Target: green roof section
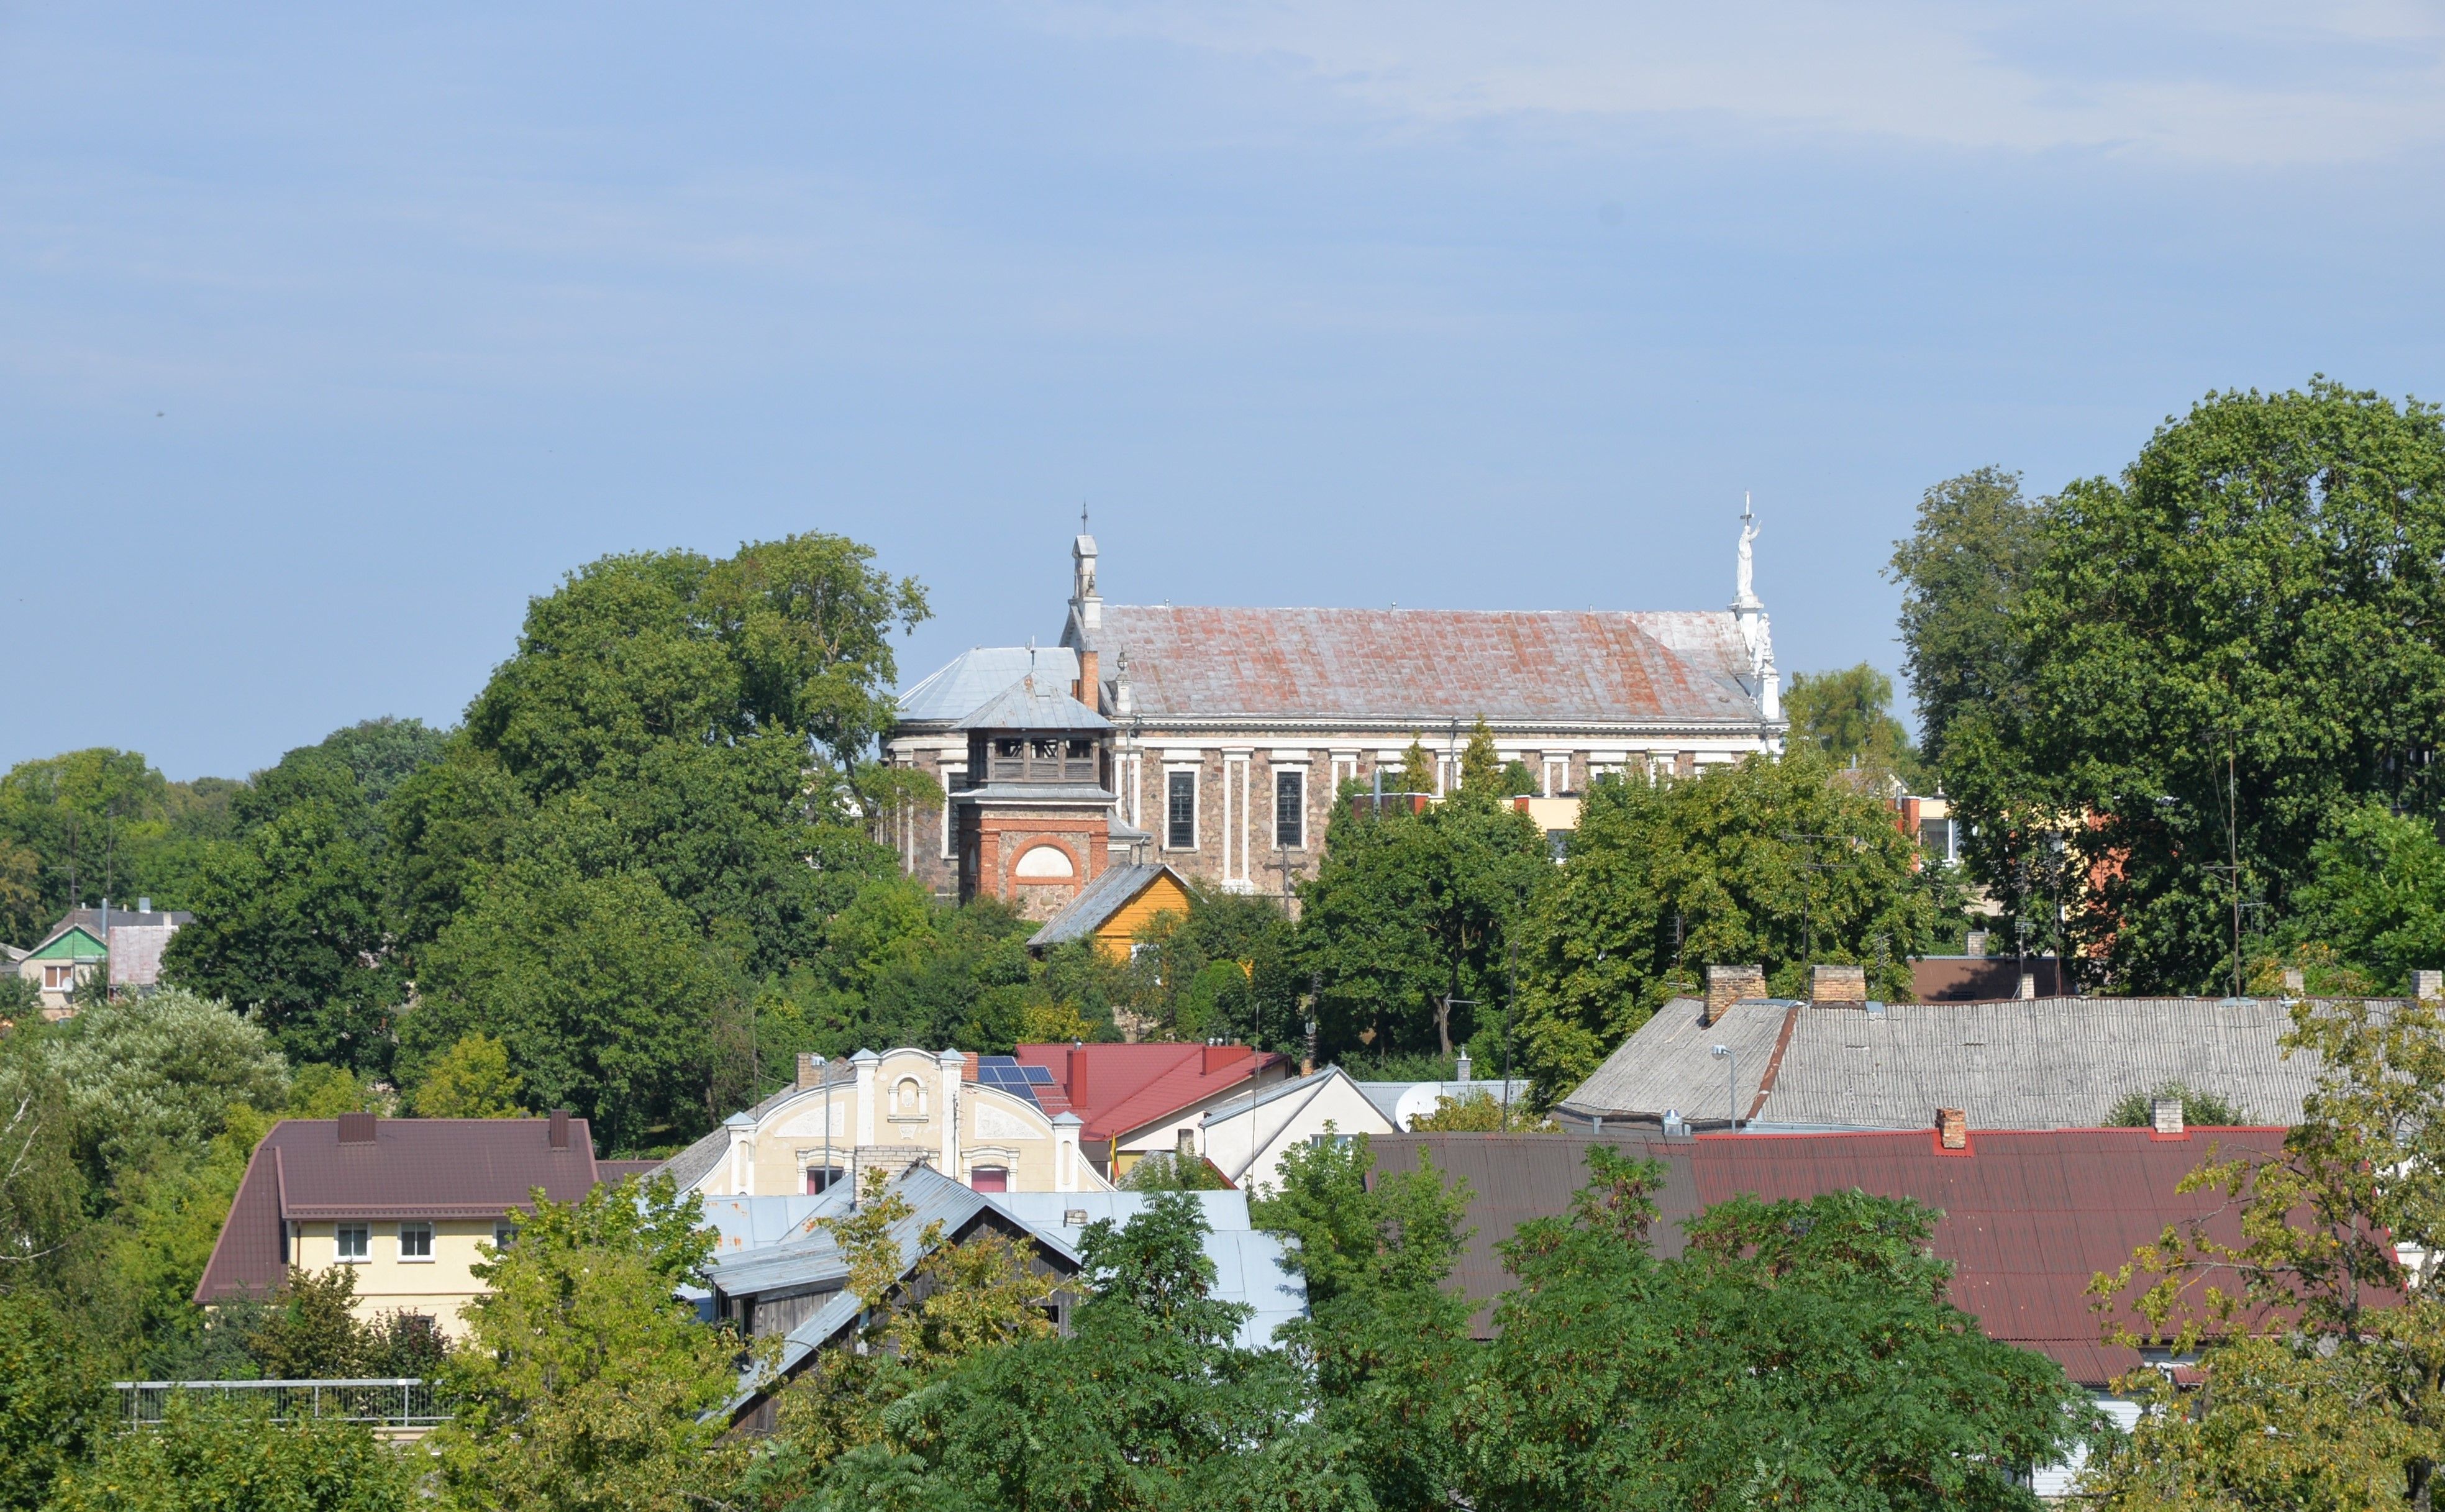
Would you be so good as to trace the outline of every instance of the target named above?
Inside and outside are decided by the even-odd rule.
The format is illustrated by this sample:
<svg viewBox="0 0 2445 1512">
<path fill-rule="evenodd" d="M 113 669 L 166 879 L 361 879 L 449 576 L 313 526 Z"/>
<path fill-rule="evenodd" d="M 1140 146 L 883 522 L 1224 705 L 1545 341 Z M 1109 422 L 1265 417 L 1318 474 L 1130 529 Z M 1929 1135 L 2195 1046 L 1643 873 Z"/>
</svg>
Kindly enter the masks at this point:
<svg viewBox="0 0 2445 1512">
<path fill-rule="evenodd" d="M 42 961 L 80 961 L 100 959 L 107 955 L 104 943 L 81 926 L 71 926 L 30 953 L 27 959 Z"/>
</svg>

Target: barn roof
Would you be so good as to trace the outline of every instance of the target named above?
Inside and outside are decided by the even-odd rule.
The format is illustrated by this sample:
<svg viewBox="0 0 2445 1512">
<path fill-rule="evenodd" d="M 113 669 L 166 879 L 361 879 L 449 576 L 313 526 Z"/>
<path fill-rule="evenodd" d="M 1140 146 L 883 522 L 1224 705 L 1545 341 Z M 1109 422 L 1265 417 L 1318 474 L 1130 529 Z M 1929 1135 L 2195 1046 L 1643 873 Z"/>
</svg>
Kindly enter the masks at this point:
<svg viewBox="0 0 2445 1512">
<path fill-rule="evenodd" d="M 2143 1129 L 2033 1131 L 1973 1130 L 1968 1151 L 1941 1151 L 1932 1129 L 1817 1134 L 1751 1134 L 1607 1140 L 1614 1148 L 1661 1161 L 1668 1170 L 1651 1246 L 1663 1259 L 1682 1253 L 1685 1223 L 1706 1208 L 1745 1192 L 1767 1202 L 1847 1190 L 1914 1199 L 1944 1213 L 1932 1237 L 1933 1253 L 1953 1263 L 1950 1300 L 1978 1318 L 1990 1337 L 2047 1353 L 2080 1384 L 2100 1387 L 2140 1363 L 2137 1352 L 2108 1343 L 2085 1289 L 2097 1273 L 2117 1268 L 2173 1223 L 2204 1217 L 2217 1238 L 2238 1241 L 2238 1219 L 2218 1190 L 2180 1194 L 2175 1185 L 2215 1148 L 2225 1154 L 2280 1149 L 2283 1129 L 2192 1129 L 2187 1139 L 2166 1139 Z M 1481 1338 L 1494 1333 L 1492 1303 L 1510 1284 L 1497 1248 L 1524 1221 L 1565 1214 L 1586 1178 L 1587 1139 L 1564 1136 L 1429 1134 L 1375 1136 L 1371 1143 L 1381 1173 L 1406 1173 L 1426 1158 L 1448 1179 L 1465 1178 L 1472 1192 L 1465 1222 L 1474 1226 L 1454 1277 L 1479 1309 L 1473 1327 Z"/>
<path fill-rule="evenodd" d="M 1104 679 L 1115 677 L 1121 652 L 1127 655 L 1135 712 L 1148 719 L 1334 717 L 1352 720 L 1423 723 L 1484 717 L 1496 724 L 1757 723 L 1761 719 L 1748 648 L 1730 612 L 1519 611 L 1111 606 L 1094 639 Z"/>
</svg>

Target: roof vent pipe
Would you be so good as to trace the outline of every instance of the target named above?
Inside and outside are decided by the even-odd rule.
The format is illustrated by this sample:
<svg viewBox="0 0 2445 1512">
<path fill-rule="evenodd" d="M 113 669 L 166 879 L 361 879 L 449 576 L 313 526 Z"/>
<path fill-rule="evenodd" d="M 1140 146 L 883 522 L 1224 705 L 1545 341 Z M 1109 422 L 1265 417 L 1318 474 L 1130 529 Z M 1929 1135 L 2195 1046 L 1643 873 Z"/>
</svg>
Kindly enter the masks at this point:
<svg viewBox="0 0 2445 1512">
<path fill-rule="evenodd" d="M 565 1150 L 570 1148 L 569 1109 L 557 1109 L 551 1113 L 549 1123 L 549 1145 L 552 1150 Z"/>
</svg>

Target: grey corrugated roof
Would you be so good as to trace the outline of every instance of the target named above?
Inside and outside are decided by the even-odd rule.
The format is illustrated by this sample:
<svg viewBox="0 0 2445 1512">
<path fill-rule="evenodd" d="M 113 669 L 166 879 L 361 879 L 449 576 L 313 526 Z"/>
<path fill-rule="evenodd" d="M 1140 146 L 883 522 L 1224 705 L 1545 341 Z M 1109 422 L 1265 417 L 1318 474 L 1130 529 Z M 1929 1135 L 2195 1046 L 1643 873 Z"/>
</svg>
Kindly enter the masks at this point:
<svg viewBox="0 0 2445 1512">
<path fill-rule="evenodd" d="M 1036 804 L 1070 806 L 1083 804 L 1110 806 L 1117 802 L 1117 795 L 1092 783 L 1038 783 L 1002 782 L 952 791 L 947 796 L 952 804 L 994 804 L 999 806 Z"/>
<path fill-rule="evenodd" d="M 1095 641 L 1109 677 L 1126 651 L 1136 712 L 1149 719 L 1233 716 L 1338 716 L 1346 719 L 1437 722 L 1454 719 L 1533 723 L 1760 722 L 1747 648 L 1729 611 L 1648 612 L 1211 607 L 1109 606 Z"/>
<path fill-rule="evenodd" d="M 1113 727 L 1108 719 L 1070 694 L 1042 672 L 1017 681 L 958 721 L 956 729 L 997 731 L 1034 731 L 1054 732 L 1108 731 Z"/>
<path fill-rule="evenodd" d="M 1723 1065 L 1707 1055 L 1709 1043 L 1730 1043 L 1739 1056 L 1745 1119 L 1786 1017 L 1793 1030 L 1758 1118 L 1775 1123 L 1915 1129 L 1930 1124 L 1938 1106 L 1963 1108 L 1974 1129 L 2097 1128 L 2121 1097 L 2174 1082 L 2224 1097 L 2256 1123 L 2296 1124 L 2321 1064 L 2307 1053 L 2286 1056 L 2280 1042 L 2292 1021 L 2285 1004 L 2266 999 L 2056 998 L 1977 1003 L 1894 1003 L 1878 1017 L 1853 1006 L 1785 1010 L 1741 1004 L 1715 1029 L 1696 1027 L 1697 1003 L 1681 999 L 1636 1033 L 1561 1105 L 1565 1113 L 1654 1118 L 1670 1107 L 1722 1120 L 1725 1100 Z"/>
<path fill-rule="evenodd" d="M 1089 938 L 1159 876 L 1168 872 L 1185 887 L 1187 882 L 1167 865 L 1156 863 L 1128 863 L 1110 866 L 1041 926 L 1028 943 L 1032 949 Z"/>
<path fill-rule="evenodd" d="M 1078 678 L 1076 654 L 1063 645 L 1032 650 L 1026 647 L 980 647 L 965 652 L 899 695 L 897 718 L 901 724 L 957 721 L 1034 671 L 1036 676 L 1065 686 Z"/>
</svg>

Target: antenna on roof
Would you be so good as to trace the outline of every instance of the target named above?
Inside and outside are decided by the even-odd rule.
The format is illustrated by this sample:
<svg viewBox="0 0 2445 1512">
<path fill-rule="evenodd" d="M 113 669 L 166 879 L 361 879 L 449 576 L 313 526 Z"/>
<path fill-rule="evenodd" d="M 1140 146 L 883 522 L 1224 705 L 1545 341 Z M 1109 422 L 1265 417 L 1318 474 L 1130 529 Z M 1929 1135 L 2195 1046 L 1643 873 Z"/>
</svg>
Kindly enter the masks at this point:
<svg viewBox="0 0 2445 1512">
<path fill-rule="evenodd" d="M 1089 518 L 1089 513 L 1086 502 L 1082 500 L 1080 522 L 1082 534 L 1087 532 Z"/>
</svg>

